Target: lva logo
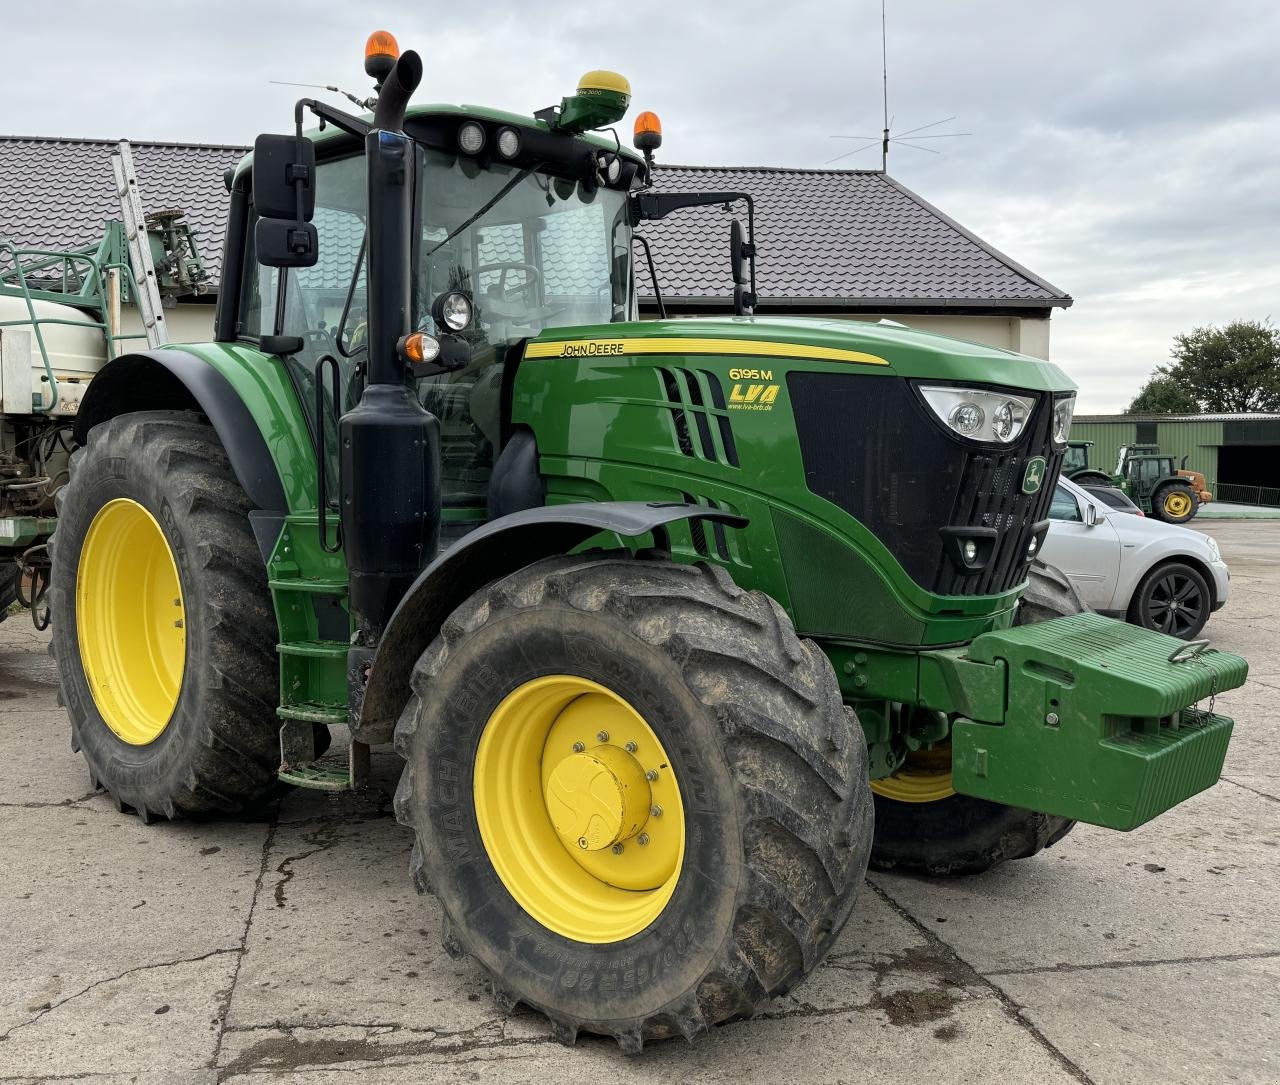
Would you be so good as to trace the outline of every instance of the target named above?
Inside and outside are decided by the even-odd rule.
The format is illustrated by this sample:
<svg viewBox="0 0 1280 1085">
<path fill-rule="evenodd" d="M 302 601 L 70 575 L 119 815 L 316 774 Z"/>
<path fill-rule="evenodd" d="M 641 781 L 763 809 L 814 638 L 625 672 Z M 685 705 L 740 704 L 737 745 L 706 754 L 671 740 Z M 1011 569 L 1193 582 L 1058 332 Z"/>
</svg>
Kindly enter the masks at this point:
<svg viewBox="0 0 1280 1085">
<path fill-rule="evenodd" d="M 778 384 L 734 383 L 730 393 L 728 409 L 771 410 L 778 396 L 780 387 Z"/>
</svg>

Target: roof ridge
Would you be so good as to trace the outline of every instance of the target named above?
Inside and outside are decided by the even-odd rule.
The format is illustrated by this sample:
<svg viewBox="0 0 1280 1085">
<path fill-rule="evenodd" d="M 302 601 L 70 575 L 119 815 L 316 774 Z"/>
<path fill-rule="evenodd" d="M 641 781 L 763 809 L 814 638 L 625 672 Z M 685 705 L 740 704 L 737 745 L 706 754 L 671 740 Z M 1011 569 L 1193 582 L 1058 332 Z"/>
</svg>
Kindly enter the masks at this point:
<svg viewBox="0 0 1280 1085">
<path fill-rule="evenodd" d="M 833 169 L 816 167 L 764 166 L 738 165 L 699 165 L 657 162 L 655 166 L 657 170 L 677 169 L 710 172 L 800 173 L 804 174 L 839 175 L 877 175 L 889 180 L 888 175 L 881 170 L 867 169 Z"/>
<path fill-rule="evenodd" d="M 121 138 L 34 136 L 7 134 L 0 134 L 0 144 L 11 143 L 49 143 L 95 145 L 113 147 L 119 143 Z M 240 153 L 248 153 L 252 148 L 236 144 L 225 144 L 156 140 L 130 140 L 131 147 L 149 147 L 232 151 Z"/>
</svg>

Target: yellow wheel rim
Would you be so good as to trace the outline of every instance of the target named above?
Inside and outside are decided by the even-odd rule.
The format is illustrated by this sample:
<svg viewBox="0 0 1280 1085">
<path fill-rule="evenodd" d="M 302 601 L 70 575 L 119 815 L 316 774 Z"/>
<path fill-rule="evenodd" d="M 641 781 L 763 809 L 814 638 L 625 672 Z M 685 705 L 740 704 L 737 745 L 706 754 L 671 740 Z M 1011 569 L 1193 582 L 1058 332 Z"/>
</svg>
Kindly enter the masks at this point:
<svg viewBox="0 0 1280 1085">
<path fill-rule="evenodd" d="M 685 828 L 683 804 L 674 769 L 657 735 L 628 702 L 602 685 L 579 677 L 558 675 L 528 681 L 509 694 L 490 716 L 479 741 L 473 778 L 474 800 L 481 837 L 500 880 L 525 912 L 546 928 L 573 941 L 597 944 L 619 942 L 647 928 L 663 912 L 678 882 L 684 856 Z"/>
<path fill-rule="evenodd" d="M 939 801 L 956 794 L 952 781 L 950 744 L 943 745 L 909 754 L 903 765 L 892 776 L 870 781 L 873 792 L 885 798 L 908 803 L 926 803 Z"/>
<path fill-rule="evenodd" d="M 83 544 L 77 568 L 76 622 L 81 662 L 96 706 L 112 732 L 127 744 L 142 746 L 153 742 L 165 729 L 177 705 L 185 666 L 185 617 L 182 591 L 175 559 L 157 520 L 140 503 L 122 498 L 107 502 L 94 517 Z"/>
<path fill-rule="evenodd" d="M 1186 494 L 1178 492 L 1167 494 L 1164 503 L 1164 508 L 1167 514 L 1174 516 L 1183 516 L 1190 510 L 1191 500 Z"/>
</svg>

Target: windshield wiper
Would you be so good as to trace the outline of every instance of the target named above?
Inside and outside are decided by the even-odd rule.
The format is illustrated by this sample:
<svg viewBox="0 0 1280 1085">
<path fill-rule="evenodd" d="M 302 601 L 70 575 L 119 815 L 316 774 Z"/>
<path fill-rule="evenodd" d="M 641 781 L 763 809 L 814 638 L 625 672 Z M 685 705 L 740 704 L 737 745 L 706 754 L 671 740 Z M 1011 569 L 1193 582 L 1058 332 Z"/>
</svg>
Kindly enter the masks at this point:
<svg viewBox="0 0 1280 1085">
<path fill-rule="evenodd" d="M 521 182 L 534 172 L 535 167 L 531 166 L 516 174 L 498 193 L 430 250 L 425 255 L 429 257 L 446 245 L 487 213 L 503 199 Z"/>
</svg>

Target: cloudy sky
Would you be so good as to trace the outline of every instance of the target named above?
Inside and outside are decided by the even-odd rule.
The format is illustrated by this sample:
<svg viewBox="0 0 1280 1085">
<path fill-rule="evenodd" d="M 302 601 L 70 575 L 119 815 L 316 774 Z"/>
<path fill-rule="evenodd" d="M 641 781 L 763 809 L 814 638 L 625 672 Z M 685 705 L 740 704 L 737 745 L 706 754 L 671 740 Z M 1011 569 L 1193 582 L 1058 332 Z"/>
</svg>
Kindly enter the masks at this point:
<svg viewBox="0 0 1280 1085">
<path fill-rule="evenodd" d="M 1071 294 L 1076 304 L 1053 318 L 1052 354 L 1081 384 L 1084 411 L 1122 409 L 1177 333 L 1198 324 L 1280 316 L 1280 7 L 1271 0 L 1075 0 L 888 0 L 889 94 L 895 129 L 905 131 L 955 114 L 956 122 L 930 130 L 974 133 L 928 144 L 943 155 L 901 148 L 890 157 L 890 173 L 992 243 Z M 880 125 L 880 0 L 693 0 L 625 4 L 532 0 L 468 0 L 464 3 L 235 0 L 154 3 L 63 0 L 55 6 L 23 0 L 6 4 L 6 64 L 0 66 L 1 129 L 10 134 L 248 143 L 261 130 L 287 130 L 297 89 L 271 85 L 272 78 L 336 84 L 364 93 L 361 50 L 368 31 L 383 26 L 424 55 L 426 73 L 419 100 L 477 102 L 526 112 L 558 100 L 587 68 L 615 68 L 631 78 L 637 109 L 654 109 L 664 118 L 666 162 L 817 167 L 851 145 L 829 137 L 877 131 Z M 874 148 L 841 163 L 865 169 L 879 166 Z M 125 33 L 131 9 L 139 37 Z"/>
</svg>

